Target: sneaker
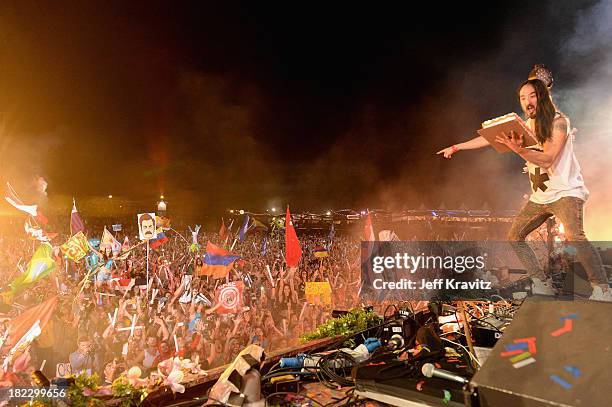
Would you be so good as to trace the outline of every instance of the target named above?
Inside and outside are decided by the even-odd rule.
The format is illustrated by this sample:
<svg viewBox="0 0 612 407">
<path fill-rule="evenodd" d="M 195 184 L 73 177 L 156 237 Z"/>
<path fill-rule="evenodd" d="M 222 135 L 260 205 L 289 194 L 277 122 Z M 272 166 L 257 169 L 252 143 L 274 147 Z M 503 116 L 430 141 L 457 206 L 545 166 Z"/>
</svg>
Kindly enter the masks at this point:
<svg viewBox="0 0 612 407">
<path fill-rule="evenodd" d="M 555 295 L 555 290 L 553 289 L 552 280 L 548 279 L 544 281 L 538 278 L 534 277 L 532 280 L 532 295 L 538 295 L 551 296 Z"/>
<path fill-rule="evenodd" d="M 612 302 L 612 290 L 608 289 L 608 290 L 604 292 L 601 286 L 594 286 L 593 289 L 591 296 L 590 295 L 589 300 L 601 301 L 608 302 Z"/>
</svg>

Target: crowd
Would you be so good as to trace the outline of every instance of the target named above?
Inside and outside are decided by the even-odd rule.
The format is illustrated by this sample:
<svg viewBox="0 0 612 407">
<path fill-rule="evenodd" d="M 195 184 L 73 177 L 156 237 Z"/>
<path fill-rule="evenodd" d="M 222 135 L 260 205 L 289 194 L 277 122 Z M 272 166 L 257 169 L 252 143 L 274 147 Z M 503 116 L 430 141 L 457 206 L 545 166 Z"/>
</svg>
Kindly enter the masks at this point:
<svg viewBox="0 0 612 407">
<path fill-rule="evenodd" d="M 78 372 L 97 373 L 101 381 L 110 383 L 127 369 L 137 365 L 145 374 L 155 371 L 160 362 L 176 356 L 198 361 L 204 370 L 227 364 L 248 344 L 259 343 L 267 352 L 297 344 L 301 335 L 311 331 L 330 318 L 332 309 L 348 309 L 358 305 L 359 264 L 359 241 L 347 236 L 330 237 L 326 231 L 320 234 L 298 233 L 303 253 L 298 269 L 287 269 L 284 260 L 284 233 L 249 232 L 243 241 L 236 241 L 231 253 L 240 256 L 230 273 L 217 279 L 202 272 L 207 242 L 228 248 L 235 242 L 233 238 L 221 240 L 219 234 L 202 232 L 197 235 L 198 251 L 192 245 L 192 235 L 187 225 L 175 225 L 165 233 L 170 240 L 158 248 L 147 251 L 145 244 L 139 244 L 135 218 L 133 224 L 123 223 L 121 231 L 115 232 L 115 239 L 124 243 L 121 252 L 101 251 L 101 257 L 88 274 L 87 259 L 76 262 L 57 255 L 55 272 L 17 296 L 11 306 L 3 305 L 1 338 L 8 326 L 8 321 L 22 310 L 56 295 L 60 299 L 49 322 L 21 359 L 23 366 L 19 369 L 25 384 L 29 382 L 28 374 L 44 365 L 42 371 L 49 379 L 56 376 L 58 364 L 70 367 L 73 374 Z M 4 227 L 0 236 L 0 282 L 3 291 L 30 259 L 38 243 L 28 239 L 20 232 Z M 235 308 L 221 312 L 216 293 L 218 287 L 232 281 L 242 283 L 241 300 Z M 306 281 L 328 281 L 332 289 L 331 303 L 318 302 L 311 304 L 305 297 Z M 87 235 L 100 237 L 105 224 L 101 221 L 85 224 Z M 314 257 L 314 249 L 328 248 L 328 257 Z M 53 239 L 54 246 L 63 243 L 68 237 L 60 235 Z"/>
</svg>

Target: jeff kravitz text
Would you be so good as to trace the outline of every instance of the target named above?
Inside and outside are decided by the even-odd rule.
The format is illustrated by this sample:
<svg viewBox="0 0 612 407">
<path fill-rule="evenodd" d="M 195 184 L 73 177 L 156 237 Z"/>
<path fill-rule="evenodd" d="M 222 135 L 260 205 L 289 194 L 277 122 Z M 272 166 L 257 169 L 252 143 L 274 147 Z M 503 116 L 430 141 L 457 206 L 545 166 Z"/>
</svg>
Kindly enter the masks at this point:
<svg viewBox="0 0 612 407">
<path fill-rule="evenodd" d="M 447 279 L 439 278 L 431 280 L 422 279 L 419 281 L 415 281 L 403 278 L 398 281 L 385 281 L 381 279 L 375 279 L 372 284 L 375 289 L 380 290 L 456 290 L 487 290 L 492 289 L 491 282 L 480 279 L 477 279 L 473 281 L 458 281 L 455 279 Z"/>
<path fill-rule="evenodd" d="M 386 271 L 393 271 L 401 273 L 407 272 L 412 275 L 419 271 L 431 270 L 448 271 L 461 274 L 468 270 L 479 271 L 484 271 L 487 254 L 476 256 L 445 256 L 433 255 L 429 256 L 422 253 L 418 255 L 411 255 L 407 253 L 396 253 L 391 256 L 372 256 L 372 272 L 379 275 Z M 387 281 L 381 277 L 372 279 L 372 287 L 377 290 L 492 290 L 492 282 L 477 278 L 471 281 L 459 281 L 455 278 L 412 279 L 404 278 Z"/>
</svg>

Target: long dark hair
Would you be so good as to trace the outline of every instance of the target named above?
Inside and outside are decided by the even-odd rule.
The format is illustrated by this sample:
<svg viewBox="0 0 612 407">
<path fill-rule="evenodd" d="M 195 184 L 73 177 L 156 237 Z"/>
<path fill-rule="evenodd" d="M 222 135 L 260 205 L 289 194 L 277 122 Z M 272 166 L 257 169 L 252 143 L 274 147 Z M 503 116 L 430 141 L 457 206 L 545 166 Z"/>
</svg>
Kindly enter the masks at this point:
<svg viewBox="0 0 612 407">
<path fill-rule="evenodd" d="M 535 124 L 535 136 L 539 143 L 542 144 L 546 141 L 551 139 L 553 123 L 555 116 L 556 110 L 549 93 L 548 89 L 542 81 L 537 79 L 531 79 L 522 83 L 517 90 L 517 95 L 520 104 L 520 91 L 525 85 L 530 84 L 533 86 L 536 92 L 537 102 Z"/>
</svg>

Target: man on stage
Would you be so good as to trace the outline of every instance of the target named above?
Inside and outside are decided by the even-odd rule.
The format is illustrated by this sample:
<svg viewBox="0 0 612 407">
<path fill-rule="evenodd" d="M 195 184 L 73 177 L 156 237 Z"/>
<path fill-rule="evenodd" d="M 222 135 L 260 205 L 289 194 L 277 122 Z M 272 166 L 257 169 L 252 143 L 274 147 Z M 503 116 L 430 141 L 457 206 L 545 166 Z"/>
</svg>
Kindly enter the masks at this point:
<svg viewBox="0 0 612 407">
<path fill-rule="evenodd" d="M 530 275 L 534 275 L 534 292 L 545 294 L 553 294 L 551 284 L 543 279 L 544 273 L 533 251 L 525 241 L 526 237 L 553 215 L 564 225 L 567 239 L 575 246 L 578 258 L 582 264 L 593 287 L 591 299 L 603 301 L 612 301 L 612 296 L 599 253 L 587 240 L 583 228 L 583 207 L 589 193 L 582 178 L 580 166 L 574 154 L 573 145 L 574 135 L 569 133 L 569 119 L 555 108 L 546 85 L 540 79 L 529 79 L 520 86 L 518 93 L 519 102 L 528 119 L 527 123 L 537 141 L 535 145 L 524 148 L 522 134 L 500 134 L 496 141 L 503 144 L 527 161 L 527 165 L 532 193 L 529 199 L 515 219 L 507 239 L 514 242 L 514 246 L 520 259 L 526 267 Z M 473 141 L 479 146 L 469 146 L 476 149 L 485 146 Z"/>
</svg>

